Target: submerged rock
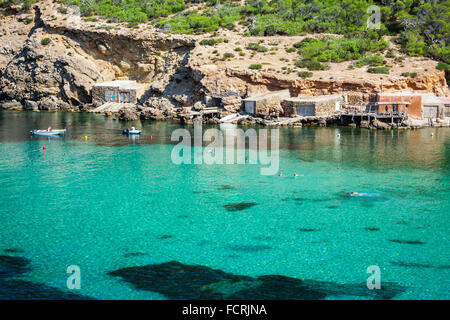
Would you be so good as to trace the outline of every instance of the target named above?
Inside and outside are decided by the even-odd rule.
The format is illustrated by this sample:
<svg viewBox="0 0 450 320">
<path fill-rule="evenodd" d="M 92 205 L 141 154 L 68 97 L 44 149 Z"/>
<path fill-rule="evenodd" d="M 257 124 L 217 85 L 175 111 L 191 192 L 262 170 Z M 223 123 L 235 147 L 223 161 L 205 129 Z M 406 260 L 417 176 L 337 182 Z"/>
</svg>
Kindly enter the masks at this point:
<svg viewBox="0 0 450 320">
<path fill-rule="evenodd" d="M 250 252 L 255 252 L 265 250 L 272 249 L 272 247 L 265 245 L 233 245 L 235 246 L 230 246 L 231 249 L 235 251 Z"/>
<path fill-rule="evenodd" d="M 216 190 L 233 190 L 237 188 L 227 185 L 223 185 Z"/>
<path fill-rule="evenodd" d="M 13 278 L 24 274 L 30 271 L 29 265 L 31 261 L 25 258 L 0 255 L 0 300 L 86 300 L 91 299 L 90 297 L 76 294 L 71 292 L 66 292 L 59 289 L 48 286 L 42 283 L 37 283 Z"/>
<path fill-rule="evenodd" d="M 395 239 L 391 240 L 388 240 L 395 243 L 405 244 L 420 245 L 425 244 L 424 242 L 420 241 L 406 240 L 402 240 Z"/>
<path fill-rule="evenodd" d="M 202 300 L 234 300 L 238 299 L 249 300 L 265 300 L 269 299 L 280 300 L 324 299 L 330 297 L 360 297 L 370 299 L 391 299 L 404 291 L 405 288 L 392 283 L 383 283 L 381 290 L 371 290 L 367 289 L 366 283 L 356 284 L 341 284 L 310 280 L 304 280 L 278 275 L 266 275 L 255 277 L 231 274 L 218 269 L 214 269 L 200 265 L 186 265 L 174 260 L 166 263 L 124 268 L 109 272 L 109 275 L 119 277 L 139 290 L 157 292 L 164 295 L 169 299 Z"/>
<path fill-rule="evenodd" d="M 228 211 L 243 211 L 241 210 L 247 209 L 253 206 L 257 205 L 257 203 L 253 202 L 240 202 L 242 203 L 237 203 L 224 205 L 224 208 Z"/>
</svg>

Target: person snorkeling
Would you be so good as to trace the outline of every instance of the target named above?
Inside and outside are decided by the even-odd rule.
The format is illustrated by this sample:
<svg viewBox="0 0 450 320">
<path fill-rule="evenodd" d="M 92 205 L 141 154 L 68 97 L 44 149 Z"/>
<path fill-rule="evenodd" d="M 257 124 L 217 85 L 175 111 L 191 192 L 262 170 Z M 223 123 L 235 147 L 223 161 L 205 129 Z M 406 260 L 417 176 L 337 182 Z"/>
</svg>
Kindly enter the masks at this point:
<svg viewBox="0 0 450 320">
<path fill-rule="evenodd" d="M 368 196 L 368 195 L 367 193 L 351 192 L 346 194 L 348 195 L 346 196 Z"/>
</svg>

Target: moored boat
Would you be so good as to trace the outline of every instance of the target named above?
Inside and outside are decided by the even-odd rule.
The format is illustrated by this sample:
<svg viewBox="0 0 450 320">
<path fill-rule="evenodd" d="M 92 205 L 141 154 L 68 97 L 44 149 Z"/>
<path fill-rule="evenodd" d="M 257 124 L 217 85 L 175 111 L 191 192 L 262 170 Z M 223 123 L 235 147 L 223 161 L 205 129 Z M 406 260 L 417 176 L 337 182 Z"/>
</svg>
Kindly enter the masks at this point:
<svg viewBox="0 0 450 320">
<path fill-rule="evenodd" d="M 34 135 L 47 136 L 64 135 L 66 131 L 66 129 L 54 129 L 50 128 L 46 130 L 33 130 L 29 132 Z"/>
<path fill-rule="evenodd" d="M 127 134 L 131 135 L 133 134 L 137 135 L 141 134 L 141 130 L 137 130 L 135 127 L 131 127 L 131 128 L 123 130 L 123 134 Z"/>
</svg>

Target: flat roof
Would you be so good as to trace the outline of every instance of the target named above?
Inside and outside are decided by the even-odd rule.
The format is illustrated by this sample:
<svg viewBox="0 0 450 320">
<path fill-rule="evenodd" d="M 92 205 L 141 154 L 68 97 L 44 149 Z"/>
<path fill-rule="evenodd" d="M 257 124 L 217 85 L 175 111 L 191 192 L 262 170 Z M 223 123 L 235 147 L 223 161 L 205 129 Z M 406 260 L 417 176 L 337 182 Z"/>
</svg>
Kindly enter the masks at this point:
<svg viewBox="0 0 450 320">
<path fill-rule="evenodd" d="M 421 96 L 422 98 L 422 105 L 438 105 L 443 103 L 440 98 L 435 95 L 434 93 L 426 92 L 416 92 L 406 91 L 403 91 L 399 92 L 379 93 L 378 95 L 382 97 L 404 97 L 411 96 L 409 97 Z"/>
<path fill-rule="evenodd" d="M 340 94 L 335 94 L 331 95 L 311 96 L 297 97 L 293 97 L 284 99 L 285 101 L 298 102 L 317 102 L 324 101 L 341 98 L 343 96 Z"/>
<path fill-rule="evenodd" d="M 240 98 L 241 94 L 238 92 L 224 92 L 226 93 L 212 94 L 211 97 L 214 98 L 221 98 L 235 96 L 239 96 Z"/>
<path fill-rule="evenodd" d="M 94 84 L 94 87 L 112 87 L 126 89 L 139 89 L 143 87 L 143 85 L 137 83 L 136 81 L 132 80 L 116 80 L 114 81 L 110 81 L 99 83 Z"/>
<path fill-rule="evenodd" d="M 398 101 L 394 101 L 392 102 L 376 102 L 376 104 L 380 105 L 401 104 L 408 105 L 412 103 L 408 102 Z"/>
<path fill-rule="evenodd" d="M 441 102 L 447 105 L 448 104 L 450 104 L 450 97 L 440 97 L 439 100 L 440 98 Z"/>
<path fill-rule="evenodd" d="M 290 94 L 289 90 L 287 88 L 286 90 L 278 91 L 271 91 L 263 93 L 253 96 L 243 99 L 243 101 L 257 101 L 261 100 L 275 96 L 279 95 L 280 96 L 289 96 Z"/>
</svg>

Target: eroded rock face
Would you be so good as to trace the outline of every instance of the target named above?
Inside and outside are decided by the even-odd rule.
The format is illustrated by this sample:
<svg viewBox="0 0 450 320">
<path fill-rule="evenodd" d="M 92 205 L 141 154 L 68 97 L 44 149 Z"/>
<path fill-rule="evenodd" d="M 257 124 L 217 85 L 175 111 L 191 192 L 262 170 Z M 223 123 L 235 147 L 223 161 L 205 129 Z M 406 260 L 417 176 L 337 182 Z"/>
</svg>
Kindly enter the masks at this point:
<svg viewBox="0 0 450 320">
<path fill-rule="evenodd" d="M 0 88 L 4 99 L 15 99 L 19 101 L 32 101 L 39 102 L 40 109 L 56 109 L 58 105 L 58 100 L 64 102 L 68 102 L 76 105 L 90 102 L 90 89 L 93 84 L 101 78 L 101 74 L 94 63 L 77 54 L 67 55 L 64 49 L 58 44 L 50 44 L 43 46 L 37 38 L 30 38 L 26 43 L 22 50 L 9 64 L 0 80 Z"/>
<path fill-rule="evenodd" d="M 239 96 L 244 98 L 271 90 L 290 89 L 291 96 L 304 95 L 321 95 L 339 93 L 346 93 L 350 104 L 368 103 L 374 93 L 402 90 L 419 90 L 434 93 L 439 96 L 449 95 L 443 71 L 434 70 L 416 78 L 357 79 L 353 77 L 343 80 L 329 78 L 301 79 L 287 75 L 232 68 L 233 62 L 202 62 L 196 51 L 200 46 L 196 44 L 200 38 L 196 36 L 178 35 L 169 35 L 145 28 L 134 30 L 116 24 L 106 31 L 100 24 L 89 27 L 89 23 L 82 20 L 77 24 L 69 26 L 65 16 L 59 13 L 57 9 L 60 4 L 47 0 L 37 2 L 31 12 L 15 16 L 11 15 L 0 21 L 0 100 L 15 100 L 30 109 L 54 110 L 59 109 L 74 110 L 91 102 L 91 87 L 96 82 L 128 79 L 147 84 L 149 89 L 138 103 L 148 108 L 140 113 L 142 117 L 171 117 L 175 108 L 189 108 L 199 101 L 203 101 L 206 95 L 210 96 L 233 92 L 239 95 L 223 98 L 224 114 L 238 112 L 242 106 Z M 273 114 L 282 114 L 282 110 L 276 106 L 263 109 L 262 115 Z M 47 37 L 51 40 L 45 46 L 40 42 Z M 197 104 L 196 110 L 201 110 L 201 105 Z"/>
<path fill-rule="evenodd" d="M 24 42 L 14 50 L 8 45 L 0 46 L 0 52 L 6 53 L 7 62 L 0 61 L 0 100 L 17 100 L 30 109 L 52 110 L 63 107 L 67 110 L 67 105 L 80 106 L 91 103 L 90 91 L 94 83 L 120 79 L 133 79 L 143 83 L 155 82 L 159 84 L 160 94 L 164 93 L 183 63 L 194 44 L 188 37 L 170 37 L 163 34 L 156 34 L 142 39 L 133 30 L 123 33 L 99 29 L 88 30 L 80 26 L 71 29 L 63 23 L 56 23 L 46 17 L 46 2 L 39 2 L 34 8 L 34 19 L 24 36 Z M 1 21 L 0 27 L 4 27 Z"/>
</svg>

